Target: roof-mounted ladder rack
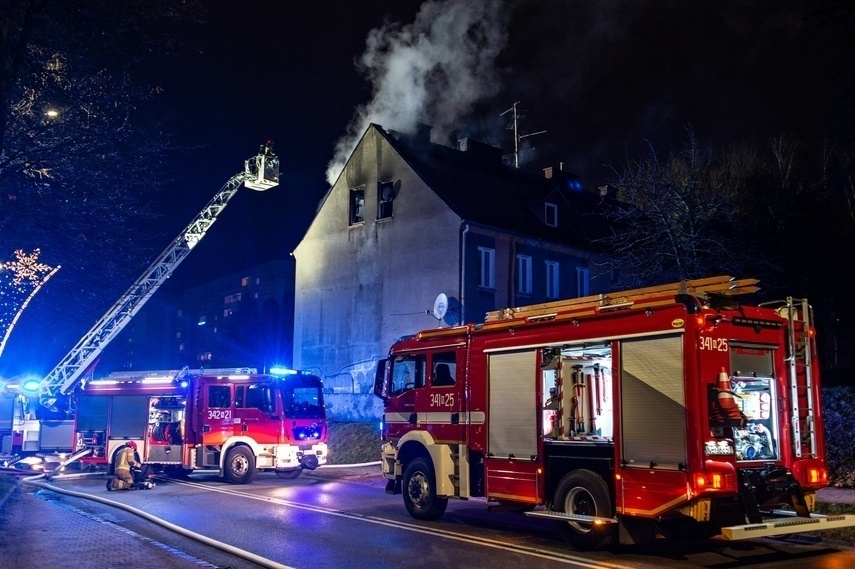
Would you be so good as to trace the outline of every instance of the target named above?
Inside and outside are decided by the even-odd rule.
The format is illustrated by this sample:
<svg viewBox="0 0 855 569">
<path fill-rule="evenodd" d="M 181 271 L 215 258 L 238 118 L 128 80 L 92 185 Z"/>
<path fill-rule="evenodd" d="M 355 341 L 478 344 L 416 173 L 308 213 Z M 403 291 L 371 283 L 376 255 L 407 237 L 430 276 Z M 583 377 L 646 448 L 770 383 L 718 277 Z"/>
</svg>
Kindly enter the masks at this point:
<svg viewBox="0 0 855 569">
<path fill-rule="evenodd" d="M 734 296 L 758 291 L 757 279 L 737 279 L 727 275 L 700 279 L 684 280 L 679 282 L 612 293 L 602 294 L 526 306 L 509 308 L 488 312 L 485 318 L 485 322 L 509 319 L 553 314 L 563 310 L 593 308 L 603 309 L 630 306 L 636 301 L 649 298 L 680 294 L 706 294 L 726 296 Z"/>
</svg>

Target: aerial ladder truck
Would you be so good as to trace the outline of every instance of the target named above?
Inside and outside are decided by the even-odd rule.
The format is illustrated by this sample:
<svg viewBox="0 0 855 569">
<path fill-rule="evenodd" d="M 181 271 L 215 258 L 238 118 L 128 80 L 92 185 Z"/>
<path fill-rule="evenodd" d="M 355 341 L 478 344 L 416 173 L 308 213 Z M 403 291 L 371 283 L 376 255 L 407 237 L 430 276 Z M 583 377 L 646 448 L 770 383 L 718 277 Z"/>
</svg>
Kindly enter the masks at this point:
<svg viewBox="0 0 855 569">
<path fill-rule="evenodd" d="M 34 397 L 28 397 L 23 392 L 17 397 L 19 405 L 0 405 L 0 410 L 14 415 L 10 418 L 0 417 L 0 454 L 9 462 L 18 456 L 40 452 L 65 452 L 71 450 L 74 440 L 72 413 L 70 395 L 95 365 L 100 354 L 123 329 L 202 239 L 242 185 L 257 191 L 265 191 L 279 185 L 279 160 L 273 151 L 273 141 L 268 141 L 256 155 L 246 160 L 242 171 L 231 177 L 189 224 L 64 357 L 32 390 Z M 65 417 L 58 420 L 38 419 L 28 409 L 33 409 L 33 399 L 48 409 L 63 409 Z"/>
</svg>

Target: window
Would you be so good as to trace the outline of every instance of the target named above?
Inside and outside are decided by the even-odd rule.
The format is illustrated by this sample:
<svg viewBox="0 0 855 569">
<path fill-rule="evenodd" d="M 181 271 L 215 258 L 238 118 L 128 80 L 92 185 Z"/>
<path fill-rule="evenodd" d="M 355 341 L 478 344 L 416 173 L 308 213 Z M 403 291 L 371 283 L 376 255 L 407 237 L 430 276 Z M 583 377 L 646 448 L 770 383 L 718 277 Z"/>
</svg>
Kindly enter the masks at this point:
<svg viewBox="0 0 855 569">
<path fill-rule="evenodd" d="M 203 315 L 199 317 L 197 325 L 198 324 L 199 326 L 203 326 L 207 323 L 206 321 L 206 317 L 207 316 Z"/>
<path fill-rule="evenodd" d="M 227 295 L 224 298 L 224 304 L 231 304 L 242 301 L 242 294 L 244 293 L 235 293 L 237 294 Z"/>
<path fill-rule="evenodd" d="M 478 247 L 479 257 L 479 287 L 490 289 L 495 289 L 495 271 L 494 267 L 495 263 L 495 250 L 490 248 Z"/>
<path fill-rule="evenodd" d="M 232 315 L 233 313 L 233 309 L 229 308 L 225 308 L 227 309 L 224 309 L 223 314 L 224 318 L 226 318 Z"/>
<path fill-rule="evenodd" d="M 231 407 L 231 399 L 230 386 L 226 385 L 210 385 L 208 393 L 208 408 L 226 408 Z"/>
<path fill-rule="evenodd" d="M 248 286 L 249 284 L 250 277 L 243 277 L 241 280 L 241 286 L 244 287 Z"/>
<path fill-rule="evenodd" d="M 364 189 L 350 190 L 349 224 L 354 225 L 364 223 Z"/>
<path fill-rule="evenodd" d="M 378 204 L 377 219 L 387 219 L 392 217 L 393 209 L 393 201 L 395 197 L 393 183 L 392 181 L 378 182 Z"/>
<path fill-rule="evenodd" d="M 576 267 L 576 276 L 577 296 L 581 297 L 589 295 L 589 270 L 584 267 Z"/>
<path fill-rule="evenodd" d="M 270 387 L 260 384 L 254 384 L 246 386 L 240 386 L 236 387 L 235 398 L 235 407 L 242 408 L 256 408 L 268 413 L 273 412 L 272 397 Z"/>
<path fill-rule="evenodd" d="M 546 297 L 554 299 L 559 297 L 559 263 L 555 261 L 545 261 L 546 275 Z"/>
<path fill-rule="evenodd" d="M 546 202 L 545 205 L 544 222 L 545 220 L 546 225 L 553 227 L 558 227 L 558 208 L 556 204 Z"/>
<path fill-rule="evenodd" d="M 455 384 L 456 370 L 456 360 L 454 352 L 448 352 L 434 355 L 432 359 L 432 386 L 452 386 Z"/>
<path fill-rule="evenodd" d="M 532 259 L 530 256 L 522 255 L 516 255 L 516 265 L 517 277 L 516 281 L 517 285 L 517 293 L 527 295 L 531 294 L 532 290 Z"/>
<path fill-rule="evenodd" d="M 418 356 L 402 355 L 395 358 L 392 369 L 392 383 L 390 395 L 395 396 L 399 395 L 411 389 L 424 386 L 424 371 L 425 363 L 424 356 Z"/>
</svg>

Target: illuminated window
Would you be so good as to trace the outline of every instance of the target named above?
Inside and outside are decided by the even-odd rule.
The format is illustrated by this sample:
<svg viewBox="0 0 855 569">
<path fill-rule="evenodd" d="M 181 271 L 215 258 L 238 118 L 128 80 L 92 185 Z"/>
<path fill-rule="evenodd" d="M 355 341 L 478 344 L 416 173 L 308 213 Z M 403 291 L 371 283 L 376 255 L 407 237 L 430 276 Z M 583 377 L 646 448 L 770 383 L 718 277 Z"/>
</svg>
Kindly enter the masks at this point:
<svg viewBox="0 0 855 569">
<path fill-rule="evenodd" d="M 349 223 L 351 225 L 355 225 L 364 223 L 364 209 L 365 203 L 364 188 L 350 190 Z"/>
<path fill-rule="evenodd" d="M 225 308 L 227 309 L 224 309 L 223 314 L 224 317 L 228 317 L 232 315 L 233 313 L 233 309 L 229 308 Z"/>
<path fill-rule="evenodd" d="M 241 280 L 241 286 L 244 287 L 248 286 L 250 281 L 250 277 L 243 277 Z"/>
<path fill-rule="evenodd" d="M 199 317 L 198 322 L 197 324 L 200 326 L 204 326 L 206 323 L 206 317 L 207 316 L 203 315 Z"/>
<path fill-rule="evenodd" d="M 479 257 L 479 287 L 490 289 L 495 289 L 495 249 L 483 247 L 478 247 Z"/>
<path fill-rule="evenodd" d="M 545 261 L 546 277 L 546 297 L 556 299 L 559 295 L 559 263 L 555 261 Z"/>
<path fill-rule="evenodd" d="M 178 348 L 180 352 L 185 350 L 185 345 L 184 343 L 180 343 Z"/>
<path fill-rule="evenodd" d="M 532 293 L 532 257 L 525 255 L 517 255 L 516 259 L 517 279 L 516 277 L 517 289 L 517 293 L 528 295 Z"/>
<path fill-rule="evenodd" d="M 197 355 L 197 360 L 200 361 L 209 361 L 213 358 L 211 352 L 205 352 Z"/>
</svg>

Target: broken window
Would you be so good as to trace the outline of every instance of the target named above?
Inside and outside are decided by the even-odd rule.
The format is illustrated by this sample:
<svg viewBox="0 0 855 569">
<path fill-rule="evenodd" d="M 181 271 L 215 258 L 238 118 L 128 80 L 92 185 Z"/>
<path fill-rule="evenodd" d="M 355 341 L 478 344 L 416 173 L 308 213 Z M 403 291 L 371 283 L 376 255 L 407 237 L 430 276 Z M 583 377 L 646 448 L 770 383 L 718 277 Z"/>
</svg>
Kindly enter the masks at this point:
<svg viewBox="0 0 855 569">
<path fill-rule="evenodd" d="M 349 224 L 354 225 L 364 223 L 364 188 L 351 190 L 350 195 Z"/>
<path fill-rule="evenodd" d="M 391 180 L 386 182 L 378 182 L 378 204 L 377 219 L 387 219 L 392 217 L 393 211 L 393 203 L 395 196 L 393 183 Z"/>
</svg>

